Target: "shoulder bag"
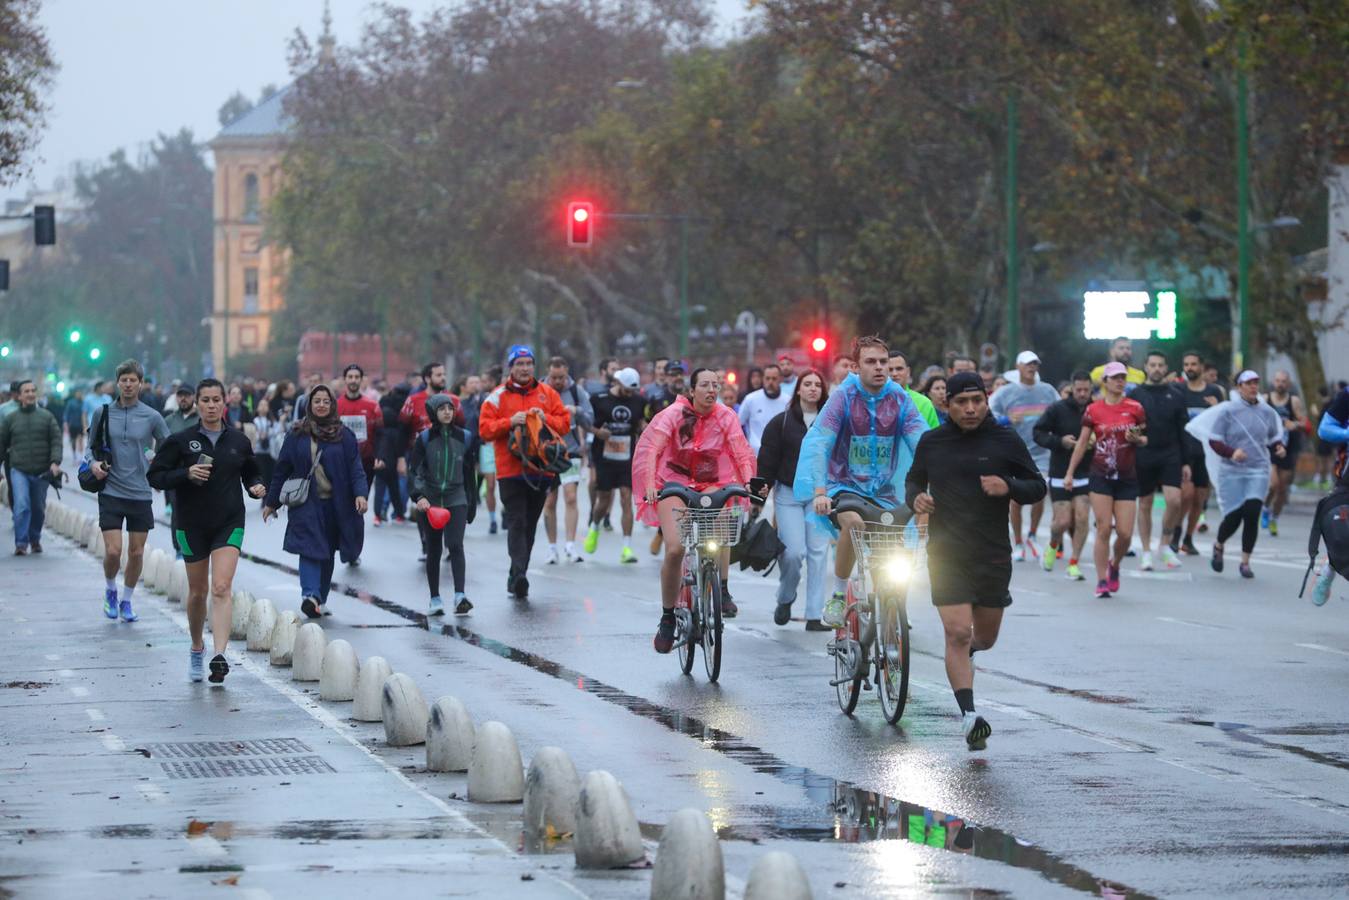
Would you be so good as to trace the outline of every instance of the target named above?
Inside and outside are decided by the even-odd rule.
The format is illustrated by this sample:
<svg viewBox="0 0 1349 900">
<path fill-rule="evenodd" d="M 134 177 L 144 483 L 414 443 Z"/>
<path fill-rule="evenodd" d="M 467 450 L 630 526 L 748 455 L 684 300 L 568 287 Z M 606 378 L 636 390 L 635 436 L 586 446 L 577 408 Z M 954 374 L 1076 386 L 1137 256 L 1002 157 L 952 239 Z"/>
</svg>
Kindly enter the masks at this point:
<svg viewBox="0 0 1349 900">
<path fill-rule="evenodd" d="M 311 469 L 305 476 L 288 478 L 284 481 L 279 494 L 279 500 L 286 508 L 296 508 L 304 505 L 308 500 L 310 484 L 313 477 L 318 455 L 317 441 L 310 436 L 311 452 Z"/>
</svg>

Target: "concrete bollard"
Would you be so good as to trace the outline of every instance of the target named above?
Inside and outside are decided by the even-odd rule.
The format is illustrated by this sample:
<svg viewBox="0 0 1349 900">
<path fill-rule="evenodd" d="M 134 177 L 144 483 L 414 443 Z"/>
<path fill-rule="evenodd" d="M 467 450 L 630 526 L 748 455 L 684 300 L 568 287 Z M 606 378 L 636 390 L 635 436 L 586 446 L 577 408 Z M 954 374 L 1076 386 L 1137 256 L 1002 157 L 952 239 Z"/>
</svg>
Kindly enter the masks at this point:
<svg viewBox="0 0 1349 900">
<path fill-rule="evenodd" d="M 81 518 L 78 528 L 78 541 L 81 547 L 87 548 L 92 543 L 94 533 L 97 529 L 97 521 L 91 516 L 86 515 Z"/>
<path fill-rule="evenodd" d="M 271 599 L 262 598 L 254 602 L 248 616 L 246 630 L 247 651 L 270 652 L 271 638 L 277 619 L 277 614 Z"/>
<path fill-rule="evenodd" d="M 292 610 L 277 613 L 270 643 L 269 660 L 272 666 L 285 667 L 291 665 L 296 634 L 300 626 L 299 614 Z"/>
<path fill-rule="evenodd" d="M 382 716 L 387 743 L 392 746 L 410 746 L 425 743 L 428 718 L 427 704 L 419 688 L 409 676 L 401 673 L 394 673 L 382 685 Z"/>
<path fill-rule="evenodd" d="M 234 640 L 246 640 L 249 617 L 255 600 L 247 591 L 237 590 L 233 592 L 230 638 Z"/>
<path fill-rule="evenodd" d="M 468 772 L 468 799 L 472 802 L 492 803 L 517 802 L 522 801 L 524 790 L 524 771 L 517 743 L 509 728 L 502 723 L 489 721 L 480 726 L 476 731 L 472 757 Z"/>
<path fill-rule="evenodd" d="M 156 591 L 161 594 L 168 594 L 173 572 L 174 557 L 171 552 L 160 550 L 156 579 Z"/>
<path fill-rule="evenodd" d="M 606 771 L 598 770 L 588 773 L 582 784 L 578 806 L 574 851 L 577 868 L 602 869 L 622 868 L 643 860 L 645 855 L 638 824 L 625 791 L 615 777 Z"/>
<path fill-rule="evenodd" d="M 451 695 L 438 699 L 431 709 L 427 729 L 427 767 L 430 772 L 463 772 L 468 770 L 471 764 L 475 739 L 475 729 L 471 718 L 461 702 Z"/>
<path fill-rule="evenodd" d="M 95 524 L 89 549 L 90 554 L 97 560 L 101 561 L 106 554 L 106 546 L 102 531 Z"/>
<path fill-rule="evenodd" d="M 168 581 L 167 599 L 171 602 L 180 603 L 186 602 L 189 592 L 189 588 L 186 570 L 186 563 L 182 560 L 174 560 L 170 567 L 170 573 Z"/>
<path fill-rule="evenodd" d="M 359 670 L 352 717 L 359 722 L 378 722 L 383 720 L 382 694 L 384 684 L 392 673 L 391 668 L 385 659 L 376 655 L 368 658 Z"/>
<path fill-rule="evenodd" d="M 654 865 L 650 900 L 725 900 L 724 865 L 719 840 L 706 815 L 698 809 L 687 808 L 676 811 L 663 830 Z"/>
<path fill-rule="evenodd" d="M 160 592 L 160 574 L 164 553 L 162 549 L 155 548 L 146 553 L 142 580 L 151 591 Z"/>
<path fill-rule="evenodd" d="M 337 639 L 328 643 L 324 651 L 321 666 L 319 695 L 321 700 L 330 701 L 350 701 L 354 699 L 359 670 L 359 660 L 351 644 L 345 640 Z"/>
<path fill-rule="evenodd" d="M 562 749 L 555 747 L 543 747 L 533 755 L 526 778 L 524 793 L 524 829 L 526 837 L 534 840 L 574 833 L 576 829 L 576 808 L 579 800 L 580 780 L 572 761 Z"/>
<path fill-rule="evenodd" d="M 318 682 L 321 676 L 322 662 L 327 640 L 322 628 L 314 622 L 307 622 L 298 629 L 294 644 L 292 658 L 292 680 L 303 682 Z"/>
<path fill-rule="evenodd" d="M 788 853 L 776 851 L 764 855 L 753 865 L 744 894 L 744 900 L 812 900 L 812 893 L 807 876 L 795 857 Z"/>
</svg>

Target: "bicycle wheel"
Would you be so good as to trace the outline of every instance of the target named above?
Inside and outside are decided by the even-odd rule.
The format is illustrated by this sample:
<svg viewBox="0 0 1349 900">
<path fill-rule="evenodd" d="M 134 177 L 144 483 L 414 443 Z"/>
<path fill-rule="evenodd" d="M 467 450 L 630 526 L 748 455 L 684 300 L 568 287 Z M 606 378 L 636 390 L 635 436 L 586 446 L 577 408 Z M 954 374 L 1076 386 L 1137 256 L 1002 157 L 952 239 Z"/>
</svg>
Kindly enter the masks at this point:
<svg viewBox="0 0 1349 900">
<path fill-rule="evenodd" d="M 837 701 L 842 712 L 846 715 L 851 716 L 857 705 L 860 694 L 862 677 L 856 673 L 862 668 L 860 664 L 863 652 L 859 637 L 859 630 L 855 607 L 850 604 L 846 614 L 844 627 L 836 631 L 834 658 L 834 676 Z"/>
<path fill-rule="evenodd" d="M 675 607 L 676 623 L 676 640 L 678 644 L 678 656 L 681 669 L 684 675 L 690 674 L 695 660 L 697 644 L 697 632 L 699 624 L 696 611 L 691 601 L 691 588 L 682 584 L 680 591 L 680 599 Z"/>
<path fill-rule="evenodd" d="M 700 625 L 700 635 L 705 669 L 709 680 L 714 683 L 718 680 L 721 664 L 723 627 L 721 610 L 722 592 L 720 580 L 715 562 L 711 560 L 704 560 L 701 570 L 701 587 L 699 607 Z"/>
<path fill-rule="evenodd" d="M 877 617 L 877 633 L 873 651 L 877 670 L 877 688 L 884 716 L 889 724 L 897 724 L 903 713 L 906 703 L 909 672 L 909 628 L 902 598 L 894 595 L 879 595 L 880 613 Z"/>
</svg>

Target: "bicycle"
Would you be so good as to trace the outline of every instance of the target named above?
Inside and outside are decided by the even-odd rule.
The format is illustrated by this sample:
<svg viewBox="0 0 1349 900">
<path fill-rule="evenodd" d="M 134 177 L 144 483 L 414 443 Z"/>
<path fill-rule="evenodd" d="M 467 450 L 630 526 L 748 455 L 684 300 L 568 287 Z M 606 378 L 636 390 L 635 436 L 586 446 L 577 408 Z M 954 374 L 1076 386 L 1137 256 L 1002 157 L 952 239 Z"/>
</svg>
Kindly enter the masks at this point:
<svg viewBox="0 0 1349 900">
<path fill-rule="evenodd" d="M 845 715 L 853 715 L 864 681 L 871 681 L 872 672 L 884 716 L 888 724 L 898 724 L 906 704 L 910 665 L 910 644 L 907 599 L 909 583 L 926 553 L 926 526 L 913 523 L 907 510 L 889 510 L 851 494 L 835 502 L 833 512 L 855 512 L 864 520 L 863 528 L 853 528 L 848 538 L 853 542 L 856 558 L 854 575 L 848 580 L 845 619 L 826 649 L 834 661 L 834 685 L 839 706 Z"/>
<path fill-rule="evenodd" d="M 686 507 L 674 511 L 684 549 L 681 586 L 674 610 L 676 622 L 675 644 L 682 672 L 687 675 L 691 673 L 698 646 L 702 647 L 704 664 L 709 681 L 715 683 L 719 678 L 722 654 L 722 589 L 719 571 L 719 558 L 721 553 L 738 543 L 745 516 L 743 508 L 727 508 L 726 503 L 733 498 L 751 498 L 750 492 L 741 485 L 730 485 L 710 493 L 701 493 L 681 485 L 667 484 L 658 494 L 659 499 L 678 497 L 684 500 Z"/>
</svg>

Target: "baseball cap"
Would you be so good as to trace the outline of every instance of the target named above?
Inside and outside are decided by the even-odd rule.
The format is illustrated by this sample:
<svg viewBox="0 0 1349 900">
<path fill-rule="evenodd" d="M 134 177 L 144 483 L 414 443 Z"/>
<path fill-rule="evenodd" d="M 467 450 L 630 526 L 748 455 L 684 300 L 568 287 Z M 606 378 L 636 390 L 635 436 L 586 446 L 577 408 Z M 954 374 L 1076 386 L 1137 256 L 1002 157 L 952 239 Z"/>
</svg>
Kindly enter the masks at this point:
<svg viewBox="0 0 1349 900">
<path fill-rule="evenodd" d="M 532 349 L 529 345 L 519 344 L 511 346 L 508 351 L 506 359 L 506 364 L 508 367 L 518 360 L 525 358 L 534 359 L 534 354 Z"/>
<path fill-rule="evenodd" d="M 686 369 L 682 361 L 678 360 L 670 360 L 665 367 L 665 374 L 686 374 Z"/>
<path fill-rule="evenodd" d="M 1102 377 L 1107 378 L 1122 375 L 1127 375 L 1127 367 L 1122 363 L 1116 361 L 1112 361 L 1104 366 Z"/>
<path fill-rule="evenodd" d="M 977 373 L 969 372 L 959 372 L 947 378 L 947 391 L 948 397 L 954 397 L 960 394 L 972 391 L 985 394 L 984 382 Z"/>
<path fill-rule="evenodd" d="M 192 387 L 186 384 L 180 384 L 175 391 L 176 395 L 194 395 L 195 391 Z"/>
<path fill-rule="evenodd" d="M 626 367 L 614 373 L 614 379 L 628 389 L 634 389 L 638 387 L 640 383 L 640 378 L 639 374 L 634 368 Z"/>
<path fill-rule="evenodd" d="M 1037 354 L 1033 351 L 1029 350 L 1022 350 L 1017 356 L 1015 362 L 1019 365 L 1034 363 L 1040 363 L 1041 361 Z"/>
<path fill-rule="evenodd" d="M 1236 377 L 1236 384 L 1240 385 L 1249 381 L 1259 381 L 1260 377 L 1258 373 L 1253 370 L 1248 369 L 1243 371 Z"/>
</svg>

